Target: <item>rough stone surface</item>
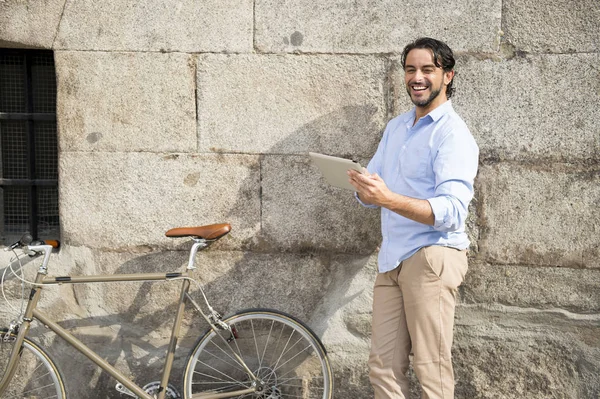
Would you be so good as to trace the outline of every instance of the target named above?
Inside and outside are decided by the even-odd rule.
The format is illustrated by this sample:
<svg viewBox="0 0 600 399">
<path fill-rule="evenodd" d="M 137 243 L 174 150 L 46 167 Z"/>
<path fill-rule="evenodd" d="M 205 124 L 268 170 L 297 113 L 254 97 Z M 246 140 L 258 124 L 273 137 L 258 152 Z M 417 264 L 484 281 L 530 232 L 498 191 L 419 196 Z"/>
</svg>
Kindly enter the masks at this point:
<svg viewBox="0 0 600 399">
<path fill-rule="evenodd" d="M 549 313 L 541 315 L 535 311 L 532 318 L 528 311 L 477 306 L 458 309 L 457 314 L 455 341 L 453 352 L 456 379 L 456 398 L 515 398 L 552 398 L 577 399 L 596 398 L 600 393 L 600 382 L 597 377 L 597 371 L 600 364 L 600 343 L 597 333 L 600 323 L 597 315 L 582 320 Z"/>
<path fill-rule="evenodd" d="M 141 3 L 113 2 L 88 2 L 72 1 L 67 3 L 55 46 L 59 49 L 80 50 L 153 51 L 207 52 L 249 52 L 252 48 L 253 5 L 251 0 L 234 0 L 180 1 L 175 3 L 162 0 L 152 0 Z"/>
<path fill-rule="evenodd" d="M 597 0 L 580 0 L 576 3 L 554 0 L 540 2 L 532 1 L 506 0 L 503 4 L 503 27 L 506 41 L 521 51 L 536 52 L 570 53 L 577 52 L 600 52 L 600 4 Z"/>
<path fill-rule="evenodd" d="M 351 191 L 332 187 L 324 179 L 317 168 L 304 156 L 264 156 L 262 162 L 262 228 L 265 244 L 281 250 L 296 251 L 321 251 L 371 253 L 382 240 L 379 226 L 379 210 L 364 208 L 356 201 Z"/>
<path fill-rule="evenodd" d="M 115 53 L 97 52 L 55 52 L 58 83 L 57 106 L 60 146 L 61 151 L 148 151 L 195 152 L 197 145 L 195 126 L 195 85 L 193 57 L 183 54 Z"/>
<path fill-rule="evenodd" d="M 597 232 L 600 227 L 600 218 L 595 210 L 600 200 L 600 173 L 595 167 L 588 170 L 570 169 L 561 164 L 550 167 L 527 166 L 511 163 L 502 163 L 482 167 L 479 173 L 478 184 L 481 197 L 481 216 L 480 223 L 486 229 L 479 242 L 481 253 L 486 261 L 499 264 L 520 264 L 544 266 L 562 266 L 580 268 L 600 268 L 598 261 L 599 253 Z"/>
<path fill-rule="evenodd" d="M 198 110 L 200 147 L 201 151 L 256 153 L 305 153 L 309 151 L 353 156 L 370 155 L 375 151 L 380 133 L 384 126 L 386 109 L 384 101 L 385 62 L 379 57 L 354 56 L 242 55 L 205 55 L 198 58 Z"/>
<path fill-rule="evenodd" d="M 63 152 L 60 161 L 61 191 L 61 219 L 64 239 L 74 245 L 83 245 L 93 248 L 127 248 L 131 251 L 145 251 L 146 246 L 179 246 L 183 241 L 165 237 L 164 233 L 170 228 L 228 222 L 232 224 L 232 233 L 219 242 L 228 247 L 238 247 L 253 236 L 259 227 L 260 204 L 259 199 L 259 170 L 258 159 L 253 156 L 164 154 L 144 153 L 79 153 Z M 239 205 L 240 198 L 244 198 L 243 206 Z"/>
<path fill-rule="evenodd" d="M 529 55 L 508 60 L 479 60 L 473 57 L 460 57 L 457 66 L 455 108 L 470 128 L 480 147 L 482 158 L 524 160 L 532 157 L 551 160 L 599 160 L 600 148 L 600 130 L 597 122 L 600 118 L 600 110 L 596 105 L 600 100 L 600 54 L 574 54 L 570 55 Z M 575 89 L 584 82 L 585 89 Z"/>
<path fill-rule="evenodd" d="M 62 13 L 66 0 L 5 0 L 0 2 L 0 47 L 29 48 L 29 47 L 51 49 L 57 32 Z"/>
<path fill-rule="evenodd" d="M 372 1 L 364 0 L 351 2 L 340 0 L 318 3 L 293 0 L 257 0 L 256 5 L 256 45 L 259 51 L 270 52 L 295 52 L 374 53 L 401 52 L 404 45 L 409 41 L 423 35 L 435 37 L 448 41 L 452 48 L 463 51 L 477 51 L 490 52 L 498 49 L 501 17 L 501 0 L 488 0 L 477 2 L 460 1 L 454 3 L 450 9 L 433 0 L 422 2 L 411 1 L 399 3 L 394 1 Z"/>
<path fill-rule="evenodd" d="M 600 313 L 600 272 L 596 270 L 580 270 L 567 268 L 547 267 L 533 267 L 506 265 L 494 265 L 471 262 L 465 281 L 460 289 L 462 301 L 470 304 L 483 303 L 491 304 L 495 303 L 524 308 L 547 309 L 565 309 L 574 312 Z"/>
</svg>

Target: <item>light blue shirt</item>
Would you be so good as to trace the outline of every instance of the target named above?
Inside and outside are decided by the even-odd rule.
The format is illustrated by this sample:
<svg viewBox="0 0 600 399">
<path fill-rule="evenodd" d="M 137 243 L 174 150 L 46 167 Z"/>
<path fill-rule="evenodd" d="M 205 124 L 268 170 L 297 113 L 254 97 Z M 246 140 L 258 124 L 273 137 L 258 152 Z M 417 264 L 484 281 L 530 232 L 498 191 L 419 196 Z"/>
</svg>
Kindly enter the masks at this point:
<svg viewBox="0 0 600 399">
<path fill-rule="evenodd" d="M 435 221 L 433 227 L 413 221 L 385 208 L 381 208 L 381 220 L 382 242 L 378 259 L 379 269 L 381 273 L 394 269 L 404 260 L 410 257 L 422 247 L 436 245 L 465 249 L 469 247 L 469 241 L 465 229 L 468 206 L 473 196 L 473 184 L 477 171 L 479 149 L 466 124 L 454 110 L 451 101 L 447 101 L 419 120 L 413 125 L 416 114 L 415 108 L 393 119 L 389 122 L 376 152 L 367 168 L 370 173 L 377 173 L 384 181 L 390 190 L 396 193 L 415 198 L 428 200 L 434 213 Z M 368 207 L 376 206 L 362 204 Z"/>
</svg>

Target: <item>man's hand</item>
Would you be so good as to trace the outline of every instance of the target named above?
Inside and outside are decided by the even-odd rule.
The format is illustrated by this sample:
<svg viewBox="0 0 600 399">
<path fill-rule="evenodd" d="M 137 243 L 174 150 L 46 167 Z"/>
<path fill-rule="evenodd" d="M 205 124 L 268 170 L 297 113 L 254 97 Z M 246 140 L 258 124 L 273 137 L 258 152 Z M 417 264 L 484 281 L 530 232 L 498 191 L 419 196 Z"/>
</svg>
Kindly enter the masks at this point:
<svg viewBox="0 0 600 399">
<path fill-rule="evenodd" d="M 348 170 L 349 181 L 356 190 L 357 193 L 362 202 L 366 204 L 381 206 L 385 206 L 384 204 L 388 203 L 393 193 L 389 189 L 381 177 L 376 174 L 370 174 L 365 168 L 363 175 L 354 170 Z"/>
<path fill-rule="evenodd" d="M 387 186 L 381 177 L 376 174 L 370 174 L 365 169 L 363 174 L 353 170 L 348 170 L 349 181 L 355 189 L 361 201 L 365 204 L 370 205 L 374 205 L 388 209 L 414 221 L 428 225 L 433 225 L 435 218 L 430 203 L 426 200 L 409 197 L 392 192 Z"/>
</svg>

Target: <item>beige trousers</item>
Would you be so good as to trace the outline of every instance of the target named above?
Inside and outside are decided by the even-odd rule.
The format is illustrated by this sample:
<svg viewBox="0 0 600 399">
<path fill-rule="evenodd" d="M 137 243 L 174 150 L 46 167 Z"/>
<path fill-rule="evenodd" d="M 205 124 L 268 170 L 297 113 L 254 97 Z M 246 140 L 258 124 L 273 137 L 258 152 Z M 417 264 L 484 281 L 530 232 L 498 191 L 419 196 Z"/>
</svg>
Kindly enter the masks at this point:
<svg viewBox="0 0 600 399">
<path fill-rule="evenodd" d="M 413 352 L 413 368 L 421 385 L 423 399 L 446 399 L 454 397 L 454 378 L 451 360 L 451 350 L 453 335 L 455 301 L 457 288 L 463 281 L 467 268 L 467 260 L 466 251 L 440 246 L 423 247 L 392 271 L 378 274 L 375 282 L 373 302 L 372 341 L 369 363 L 369 377 L 375 392 L 375 399 L 402 399 L 409 398 L 409 382 L 406 375 L 409 365 L 409 354 Z"/>
</svg>

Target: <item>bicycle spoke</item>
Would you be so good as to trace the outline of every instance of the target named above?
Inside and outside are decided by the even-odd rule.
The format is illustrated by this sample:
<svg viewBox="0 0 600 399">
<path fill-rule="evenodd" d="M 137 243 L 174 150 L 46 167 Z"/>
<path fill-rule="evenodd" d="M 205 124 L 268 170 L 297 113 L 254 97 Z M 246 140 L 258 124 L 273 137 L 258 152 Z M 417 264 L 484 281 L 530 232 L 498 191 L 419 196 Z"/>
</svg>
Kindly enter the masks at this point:
<svg viewBox="0 0 600 399">
<path fill-rule="evenodd" d="M 282 328 L 279 335 L 276 345 L 273 353 L 275 357 L 275 354 L 279 345 L 279 343 L 283 334 L 284 328 L 285 330 L 285 325 L 282 324 Z M 272 356 L 270 364 L 274 363 L 273 362 L 273 358 Z"/>
<path fill-rule="evenodd" d="M 281 365 L 273 370 L 273 372 L 277 371 L 277 370 L 285 365 L 298 356 L 303 352 L 307 350 L 307 349 L 311 347 L 310 345 L 304 349 L 296 354 L 295 356 L 291 358 Z"/>
<path fill-rule="evenodd" d="M 208 351 L 204 351 L 213 357 L 230 366 L 233 367 L 239 371 L 243 373 L 246 373 L 246 371 L 241 368 L 237 367 L 238 364 L 232 364 L 228 362 L 226 362 L 223 358 L 219 357 L 211 352 L 207 350 Z"/>
<path fill-rule="evenodd" d="M 271 321 L 271 326 L 269 330 L 269 332 L 266 343 L 265 344 L 265 348 L 264 348 L 262 357 L 260 359 L 259 363 L 259 367 L 262 367 L 262 362 L 263 362 L 267 347 L 268 347 L 268 343 L 273 329 L 274 324 L 274 320 Z"/>
<path fill-rule="evenodd" d="M 273 373 L 278 369 L 279 360 L 280 361 L 285 352 L 284 352 L 288 345 L 295 331 L 292 331 L 292 333 L 288 339 L 283 349 L 281 354 L 278 359 L 275 365 L 274 366 L 272 374 Z"/>
<path fill-rule="evenodd" d="M 304 380 L 304 378 L 299 376 L 282 379 L 280 375 L 280 378 L 278 378 L 278 383 L 281 384 L 285 384 L 290 381 L 297 380 Z M 322 377 L 315 377 L 313 376 L 309 378 L 312 380 L 321 380 L 324 378 Z"/>
<path fill-rule="evenodd" d="M 47 388 L 53 386 L 53 384 L 51 383 L 40 387 L 30 389 L 30 390 L 23 392 L 23 394 L 29 394 L 33 392 L 39 391 L 45 388 Z"/>
<path fill-rule="evenodd" d="M 15 350 L 21 351 L 14 375 L 2 397 L 4 399 L 64 399 L 65 395 L 62 385 L 62 379 L 55 366 L 47 355 L 34 343 L 25 338 L 23 345 L 18 349 L 14 344 L 14 339 L 10 342 L 6 343 L 2 342 L 0 354 L 0 363 L 4 364 L 0 371 L 0 375 L 4 372 L 11 353 Z M 2 331 L 0 331 L 0 337 L 3 337 Z"/>
<path fill-rule="evenodd" d="M 282 353 L 279 360 L 278 361 L 285 355 L 291 351 L 299 342 L 303 340 L 303 337 L 300 337 L 286 352 Z M 277 369 L 281 367 L 277 367 L 277 363 L 274 367 Z M 309 347 L 311 346 L 309 343 Z M 291 340 L 291 335 L 290 338 Z M 288 342 L 289 344 L 289 339 Z M 301 350 L 300 352 L 302 352 Z M 285 351 L 285 348 L 284 349 Z"/>
<path fill-rule="evenodd" d="M 195 370 L 194 373 L 206 376 L 220 381 L 229 382 L 239 383 L 239 385 L 243 386 L 243 384 L 242 384 L 237 381 L 230 376 L 205 363 L 201 361 L 196 362 L 202 364 L 229 379 L 229 381 L 223 380 L 213 376 Z"/>
<path fill-rule="evenodd" d="M 218 387 L 214 390 L 223 392 L 229 390 L 233 388 L 239 389 L 239 385 L 237 384 L 231 384 L 222 387 Z M 222 384 L 220 385 L 224 384 L 220 382 L 213 382 L 211 383 L 194 383 L 194 385 L 198 385 L 215 384 Z"/>
<path fill-rule="evenodd" d="M 188 395 L 215 392 L 228 392 L 238 399 L 250 399 L 258 396 L 266 398 L 276 397 L 283 399 L 332 399 L 331 375 L 325 354 L 320 350 L 318 340 L 307 327 L 283 314 L 268 311 L 264 313 L 251 311 L 238 314 L 223 321 L 237 330 L 235 342 L 223 347 L 216 345 L 220 350 L 213 351 L 215 335 L 210 334 L 203 338 L 193 352 L 190 361 L 199 363 L 197 367 L 207 375 L 196 374 L 188 368 L 184 381 Z M 246 373 L 241 373 L 237 366 L 242 360 L 252 373 L 263 382 L 264 391 L 249 393 L 236 396 L 234 382 L 223 381 L 240 376 L 244 385 L 249 386 L 254 382 Z M 241 357 L 234 363 L 221 353 Z"/>
<path fill-rule="evenodd" d="M 293 395 L 282 393 L 279 395 L 281 396 L 293 398 L 300 398 L 302 399 L 306 396 Z"/>
<path fill-rule="evenodd" d="M 232 360 L 237 364 L 243 367 L 243 366 L 237 359 L 233 357 L 222 348 L 213 341 L 210 342 L 215 346 L 228 357 Z M 233 350 L 230 346 L 231 351 L 233 352 Z"/>
<path fill-rule="evenodd" d="M 253 320 L 250 320 L 252 331 L 253 338 L 256 350 L 257 355 L 257 359 L 259 359 L 260 358 L 258 346 L 256 339 L 256 334 L 254 328 Z M 259 362 L 258 368 L 260 369 L 261 367 L 261 363 Z"/>
</svg>

